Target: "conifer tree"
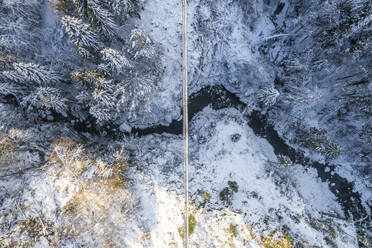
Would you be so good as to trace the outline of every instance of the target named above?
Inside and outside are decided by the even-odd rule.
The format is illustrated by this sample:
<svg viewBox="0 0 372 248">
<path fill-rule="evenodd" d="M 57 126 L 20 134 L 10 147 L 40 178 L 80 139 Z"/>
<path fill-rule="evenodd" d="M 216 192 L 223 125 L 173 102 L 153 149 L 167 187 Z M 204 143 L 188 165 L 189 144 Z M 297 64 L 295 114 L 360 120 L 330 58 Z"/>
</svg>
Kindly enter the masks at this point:
<svg viewBox="0 0 372 248">
<path fill-rule="evenodd" d="M 259 99 L 264 105 L 269 106 L 275 105 L 276 101 L 277 103 L 277 98 L 278 98 L 280 94 L 278 90 L 273 87 L 267 87 L 263 89 L 262 89 L 259 95 Z"/>
<path fill-rule="evenodd" d="M 21 94 L 24 90 L 23 91 L 21 87 L 14 86 L 16 85 L 9 83 L 0 83 L 0 95 L 6 96 L 9 95 L 14 95 L 12 96 L 16 97 Z"/>
<path fill-rule="evenodd" d="M 104 75 L 95 70 L 90 70 L 86 71 L 74 71 L 70 73 L 70 76 L 73 81 L 80 83 L 85 86 L 86 86 L 90 89 L 95 88 L 97 84 L 98 86 L 100 83 L 100 82 L 104 80 Z"/>
<path fill-rule="evenodd" d="M 105 36 L 109 37 L 109 38 L 114 36 L 118 27 L 115 22 L 114 20 L 114 16 L 110 12 L 109 10 L 105 8 L 101 2 L 97 0 L 89 0 L 88 3 L 88 17 L 91 23 L 99 29 Z"/>
<path fill-rule="evenodd" d="M 90 115 L 96 118 L 98 124 L 114 120 L 129 111 L 132 116 L 148 111 L 151 103 L 151 97 L 155 91 L 154 87 L 156 86 L 154 77 L 147 74 L 149 68 L 153 68 L 156 64 L 153 60 L 157 54 L 154 44 L 148 35 L 140 29 L 133 30 L 130 41 L 131 47 L 124 46 L 122 51 L 111 48 L 105 48 L 98 31 L 106 36 L 105 42 L 108 46 L 113 40 L 118 41 L 115 37 L 118 26 L 116 22 L 124 21 L 130 16 L 137 15 L 143 5 L 143 0 L 115 0 L 111 1 L 87 0 L 61 0 L 51 5 L 56 8 L 59 14 L 65 14 L 60 18 L 63 28 L 69 36 L 72 43 L 84 58 L 96 58 L 89 61 L 91 69 L 71 72 L 70 77 L 76 83 L 71 87 L 66 87 L 58 74 L 47 67 L 34 62 L 36 57 L 28 56 L 26 62 L 19 62 L 14 58 L 3 53 L 19 56 L 28 49 L 35 49 L 32 39 L 37 45 L 40 34 L 32 27 L 41 25 L 40 11 L 43 0 L 26 1 L 17 0 L 5 2 L 0 11 L 0 19 L 5 25 L 0 24 L 0 97 L 12 95 L 29 115 L 47 117 L 51 115 L 52 111 L 66 116 L 67 112 L 80 120 L 85 120 Z M 71 46 L 69 42 L 65 45 L 70 52 Z M 144 65 L 134 68 L 133 63 Z M 17 16 L 11 16 L 7 13 L 13 12 Z M 80 13 L 80 18 L 72 16 Z M 130 61 L 133 56 L 137 62 Z M 28 34 L 28 39 L 22 36 Z"/>
<path fill-rule="evenodd" d="M 66 116 L 66 112 L 67 108 L 66 101 L 61 95 L 61 91 L 57 89 L 52 87 L 40 87 L 36 89 L 36 90 L 38 97 L 39 103 L 49 109 L 53 109 L 54 110 L 58 113 L 60 113 Z"/>
<path fill-rule="evenodd" d="M 79 53 L 85 58 L 90 56 L 93 52 L 97 52 L 102 48 L 102 44 L 99 39 L 99 37 L 94 31 L 90 25 L 83 22 L 82 20 L 75 17 L 65 15 L 62 18 L 62 23 L 66 31 L 69 35 L 73 43 L 78 49 Z"/>
<path fill-rule="evenodd" d="M 10 56 L 5 54 L 1 54 L 0 52 L 0 70 L 6 70 L 10 69 L 13 62 L 14 62 L 14 58 L 13 58 Z"/>
<path fill-rule="evenodd" d="M 38 64 L 30 63 L 16 62 L 11 58 L 2 56 L 1 60 L 7 69 L 7 70 L 0 73 L 2 83 L 0 83 L 0 95 L 5 96 L 11 95 L 15 97 L 16 101 L 25 109 L 27 114 L 35 117 L 38 113 L 45 117 L 48 115 L 47 110 L 53 110 L 65 116 L 67 110 L 66 99 L 62 96 L 62 92 L 56 88 L 58 83 L 60 82 L 60 77 L 56 72 Z"/>
<path fill-rule="evenodd" d="M 96 105 L 94 105 L 89 108 L 89 113 L 94 117 L 95 117 L 98 123 L 98 124 L 103 123 L 110 120 L 112 118 L 112 114 L 111 114 L 110 110 L 102 106 Z"/>
<path fill-rule="evenodd" d="M 40 40 L 41 12 L 41 1 L 34 1 L 15 0 L 11 1 L 0 1 L 0 52 L 5 52 L 14 56 L 21 55 L 24 57 L 31 57 L 37 48 L 37 44 Z"/>
<path fill-rule="evenodd" d="M 116 100 L 112 90 L 110 87 L 101 87 L 101 89 L 96 88 L 93 92 L 92 95 L 95 102 L 103 106 L 110 108 L 112 108 L 116 106 Z M 108 84 L 111 84 L 111 82 L 108 82 Z"/>
<path fill-rule="evenodd" d="M 73 0 L 74 4 L 81 16 L 85 20 L 89 20 L 90 23 L 107 37 L 113 37 L 117 28 L 118 28 L 115 22 L 113 12 L 112 14 L 106 6 L 105 1 L 93 0 Z"/>
<path fill-rule="evenodd" d="M 1 74 L 10 80 L 23 85 L 27 85 L 30 81 L 39 85 L 46 85 L 58 82 L 60 78 L 56 73 L 47 69 L 46 67 L 31 63 L 14 62 L 12 65 L 12 70 L 4 71 Z"/>
<path fill-rule="evenodd" d="M 82 17 L 87 18 L 88 14 L 88 0 L 72 0 L 76 8 Z"/>
<path fill-rule="evenodd" d="M 101 124 L 113 117 L 117 101 L 116 96 L 114 90 L 114 82 L 111 80 L 107 80 L 103 75 L 96 71 L 75 71 L 70 74 L 72 79 L 81 85 L 82 92 L 76 96 L 76 100 L 81 104 L 87 105 L 89 109 L 89 113 L 96 118 L 98 124 Z"/>
<path fill-rule="evenodd" d="M 106 74 L 112 74 L 117 75 L 121 73 L 123 73 L 124 68 L 132 68 L 132 66 L 128 59 L 120 52 L 116 50 L 110 48 L 106 48 L 100 51 L 103 61 L 105 62 L 99 65 L 100 70 L 104 72 Z"/>
<path fill-rule="evenodd" d="M 130 39 L 131 45 L 131 51 L 134 55 L 134 58 L 139 59 L 151 60 L 155 58 L 157 54 L 155 49 L 154 44 L 150 38 L 143 30 L 139 29 L 136 29 L 132 30 Z"/>
<path fill-rule="evenodd" d="M 121 20 L 125 21 L 129 16 L 139 15 L 139 11 L 143 8 L 144 4 L 144 0 L 111 0 L 110 3 L 111 8 L 117 16 L 124 18 Z"/>
<path fill-rule="evenodd" d="M 57 0 L 55 1 L 50 1 L 49 3 L 59 14 L 64 15 L 71 15 L 75 10 L 75 6 L 74 0 Z"/>
<path fill-rule="evenodd" d="M 150 77 L 138 76 L 138 75 L 129 81 L 124 81 L 119 85 L 120 93 L 118 105 L 118 110 L 121 111 L 129 112 L 131 116 L 135 117 L 137 113 L 143 113 L 149 111 L 152 100 L 151 98 L 154 91 L 155 85 L 154 80 Z"/>
</svg>

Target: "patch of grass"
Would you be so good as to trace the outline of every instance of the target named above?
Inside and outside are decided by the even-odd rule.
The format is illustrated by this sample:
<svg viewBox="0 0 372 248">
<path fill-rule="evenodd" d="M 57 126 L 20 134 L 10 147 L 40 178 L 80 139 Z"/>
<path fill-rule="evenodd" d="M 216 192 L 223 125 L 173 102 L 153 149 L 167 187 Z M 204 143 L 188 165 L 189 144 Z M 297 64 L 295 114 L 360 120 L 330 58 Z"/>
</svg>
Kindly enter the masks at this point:
<svg viewBox="0 0 372 248">
<path fill-rule="evenodd" d="M 126 185 L 126 181 L 124 175 L 125 172 L 127 168 L 126 162 L 122 161 L 116 161 L 113 165 L 109 165 L 101 160 L 98 160 L 94 162 L 96 163 L 95 173 L 97 176 L 99 182 L 104 186 L 112 190 L 115 190 L 119 188 L 127 186 Z"/>
<path fill-rule="evenodd" d="M 17 233 L 21 240 L 16 242 L 15 241 L 5 240 L 2 244 L 0 241 L 0 247 L 9 248 L 25 248 L 34 247 L 35 243 L 43 237 L 48 238 L 50 234 L 51 226 L 50 222 L 44 222 L 39 218 L 32 218 L 20 221 L 15 232 Z"/>
<path fill-rule="evenodd" d="M 20 222 L 20 227 L 22 231 L 22 232 L 26 232 L 31 236 L 33 237 L 40 236 L 38 237 L 43 236 L 44 231 L 43 226 L 40 220 L 36 218 L 30 218 L 32 219 L 25 220 Z"/>
<path fill-rule="evenodd" d="M 229 236 L 227 240 L 224 244 L 228 245 L 231 248 L 235 248 L 234 242 L 233 242 L 235 237 L 236 239 L 237 235 L 237 225 L 230 224 L 229 228 L 226 229 L 226 230 L 229 234 Z M 225 245 L 224 246 L 225 248 Z"/>
<path fill-rule="evenodd" d="M 252 227 L 248 227 L 249 237 L 250 240 L 254 240 L 256 237 L 254 234 L 254 229 Z"/>
<path fill-rule="evenodd" d="M 90 218 L 94 219 L 94 216 L 97 215 L 106 216 L 108 213 L 108 209 L 111 202 L 115 200 L 113 198 L 111 201 L 110 197 L 116 197 L 114 191 L 108 190 L 104 185 L 97 183 L 93 183 L 90 185 L 82 185 L 80 190 L 70 198 L 70 199 L 62 208 L 62 213 L 66 216 L 71 216 L 69 217 L 78 216 L 84 216 L 84 218 Z"/>
<path fill-rule="evenodd" d="M 197 222 L 196 223 L 196 219 L 194 215 L 190 214 L 188 217 L 189 236 L 190 234 L 190 237 L 193 233 Z M 185 236 L 184 229 L 185 229 L 184 224 L 183 226 L 178 228 L 178 232 L 180 236 L 182 239 L 183 240 Z"/>
<path fill-rule="evenodd" d="M 275 232 L 274 234 L 269 236 L 265 238 L 261 238 L 260 241 L 261 245 L 265 248 L 294 248 L 294 246 L 292 242 L 292 239 L 287 235 L 280 232 Z"/>
<path fill-rule="evenodd" d="M 168 246 L 171 247 L 177 247 L 177 243 L 174 241 L 170 241 L 172 242 L 169 242 Z"/>
<path fill-rule="evenodd" d="M 62 138 L 57 140 L 52 143 L 52 151 L 48 159 L 49 162 L 57 167 L 64 167 L 75 177 L 80 175 L 90 167 L 88 166 L 94 162 L 85 154 L 85 153 L 82 145 L 75 142 L 69 139 Z"/>
<path fill-rule="evenodd" d="M 32 216 L 26 216 L 22 210 L 27 206 L 19 205 L 17 204 L 20 210 L 24 219 L 14 223 L 14 225 L 10 226 L 8 232 L 0 234 L 0 248 L 26 248 L 34 247 L 39 240 L 43 238 L 48 242 L 51 247 L 56 247 L 56 245 L 53 246 L 53 238 L 57 235 L 56 231 L 56 227 L 59 226 L 57 222 L 50 221 L 41 214 L 36 213 Z M 4 234 L 4 236 L 1 235 Z"/>
<path fill-rule="evenodd" d="M 62 214 L 64 218 L 65 224 L 71 224 L 73 232 L 79 236 L 80 234 L 88 231 L 100 238 L 103 244 L 107 243 L 109 241 L 110 233 L 114 232 L 115 225 L 112 225 L 112 212 L 115 211 L 115 218 L 126 219 L 133 209 L 133 202 L 125 183 L 126 183 L 125 177 L 122 172 L 121 165 L 123 165 L 118 163 L 110 166 L 105 164 L 103 165 L 109 167 L 105 173 L 105 175 L 96 174 L 96 172 L 94 177 L 87 179 L 83 174 L 79 184 L 79 191 L 72 196 L 62 208 Z M 96 227 L 97 223 L 102 227 L 102 231 L 97 231 Z"/>
<path fill-rule="evenodd" d="M 191 213 L 191 216 L 190 214 L 188 219 L 189 225 L 189 234 L 192 235 L 194 231 L 196 224 L 197 223 L 196 220 L 195 215 L 194 217 Z"/>
<path fill-rule="evenodd" d="M 184 232 L 184 226 L 180 226 L 182 227 L 178 227 L 178 232 L 182 240 L 184 240 L 185 235 Z"/>
<path fill-rule="evenodd" d="M 227 230 L 232 236 L 233 237 L 237 237 L 237 225 L 230 224 L 229 228 Z"/>
<path fill-rule="evenodd" d="M 147 232 L 143 234 L 139 237 L 139 240 L 142 242 L 140 243 L 145 243 L 149 241 L 151 238 L 151 233 L 149 232 Z"/>
<path fill-rule="evenodd" d="M 205 201 L 209 201 L 211 198 L 211 197 L 210 193 L 206 192 L 203 192 L 203 198 Z"/>
<path fill-rule="evenodd" d="M 60 234 L 54 238 L 56 245 L 60 241 L 72 236 L 77 238 L 84 233 L 89 232 L 98 239 L 100 240 L 99 247 L 119 247 L 121 246 L 110 240 L 110 234 L 113 233 L 116 227 L 113 223 L 113 212 L 116 219 L 120 218 L 123 222 L 133 210 L 133 202 L 129 187 L 128 167 L 126 158 L 116 157 L 112 159 L 108 156 L 103 158 L 98 156 L 92 157 L 91 153 L 85 152 L 83 146 L 69 139 L 62 139 L 55 141 L 52 145 L 52 151 L 48 158 L 50 164 L 55 165 L 48 167 L 50 172 L 61 177 L 61 175 L 74 185 L 77 190 L 62 207 L 61 212 L 63 221 Z M 85 172 L 89 169 L 89 173 Z"/>
<path fill-rule="evenodd" d="M 334 239 L 336 239 L 337 235 L 336 236 L 336 232 L 334 228 L 328 225 L 326 225 L 324 230 Z"/>
<path fill-rule="evenodd" d="M 0 247 L 3 248 L 27 248 L 34 247 L 34 246 L 36 242 L 35 240 L 31 240 L 31 241 L 12 242 L 9 242 L 7 245 L 3 244 L 0 242 Z"/>
<path fill-rule="evenodd" d="M 78 206 L 78 200 L 76 199 L 77 195 L 76 193 L 62 208 L 62 214 L 67 215 L 73 214 L 76 213 Z"/>
<path fill-rule="evenodd" d="M 208 203 L 209 203 L 211 198 L 212 198 L 211 194 L 205 191 L 199 190 L 198 189 L 198 193 L 202 198 L 202 199 L 199 206 L 198 207 L 204 208 L 207 204 Z"/>
<path fill-rule="evenodd" d="M 337 246 L 334 241 L 332 241 L 329 237 L 325 237 L 324 239 L 328 247 L 335 248 L 337 248 Z"/>
</svg>

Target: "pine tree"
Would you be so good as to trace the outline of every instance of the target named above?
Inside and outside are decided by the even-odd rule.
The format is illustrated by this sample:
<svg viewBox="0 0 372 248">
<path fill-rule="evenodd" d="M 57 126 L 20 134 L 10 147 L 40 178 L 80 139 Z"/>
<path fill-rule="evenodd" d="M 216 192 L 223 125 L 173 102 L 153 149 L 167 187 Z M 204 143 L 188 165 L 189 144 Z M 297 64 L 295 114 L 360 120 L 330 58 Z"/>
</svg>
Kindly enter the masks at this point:
<svg viewBox="0 0 372 248">
<path fill-rule="evenodd" d="M 10 80 L 23 85 L 27 85 L 30 81 L 39 85 L 46 85 L 58 82 L 60 79 L 58 75 L 54 72 L 47 69 L 46 67 L 31 63 L 14 62 L 12 64 L 13 70 L 3 71 L 1 74 Z"/>
<path fill-rule="evenodd" d="M 26 21 L 31 24 L 36 25 L 40 24 L 41 16 L 40 8 L 41 6 L 42 1 L 30 1 L 18 0 L 14 0 L 12 1 L 6 1 L 2 2 L 2 6 L 1 7 L 5 10 L 11 10 L 12 14 L 13 14 L 12 18 L 20 18 L 24 20 L 28 20 Z"/>
<path fill-rule="evenodd" d="M 111 9 L 114 11 L 116 15 L 120 16 L 128 12 L 128 1 L 122 0 L 112 0 L 110 4 Z"/>
<path fill-rule="evenodd" d="M 119 98 L 118 107 L 117 107 L 119 111 L 130 112 L 130 116 L 134 116 L 138 113 L 142 113 L 150 111 L 150 106 L 152 102 L 152 96 L 154 91 L 155 85 L 154 80 L 150 77 L 137 76 L 129 81 L 125 81 L 120 84 L 119 87 L 120 94 Z"/>
<path fill-rule="evenodd" d="M 67 112 L 80 120 L 86 120 L 89 114 L 97 119 L 97 123 L 101 124 L 114 119 L 128 111 L 134 116 L 149 109 L 155 85 L 153 77 L 142 73 L 154 66 L 153 59 L 158 55 L 154 44 L 147 34 L 139 29 L 132 32 L 131 42 L 132 48 L 125 47 L 122 51 L 111 48 L 103 48 L 103 43 L 98 31 L 106 36 L 105 42 L 118 41 L 115 37 L 118 26 L 116 22 L 124 21 L 130 16 L 137 15 L 143 6 L 143 0 L 115 0 L 111 1 L 87 0 L 59 0 L 51 4 L 62 15 L 61 22 L 64 30 L 69 36 L 72 43 L 83 58 L 95 58 L 85 63 L 90 63 L 92 69 L 84 71 L 74 71 L 70 73 L 71 80 L 78 82 L 71 87 L 64 87 L 59 75 L 45 66 L 33 62 L 42 58 L 29 50 L 36 51 L 40 45 L 40 34 L 35 27 L 41 27 L 40 8 L 44 0 L 22 1 L 24 0 L 0 1 L 2 5 L 0 11 L 0 95 L 6 99 L 9 95 L 13 96 L 23 109 L 32 117 L 52 118 L 52 111 L 66 116 Z M 19 62 L 8 54 L 17 57 L 24 54 L 27 62 Z M 70 42 L 66 42 L 66 52 L 74 54 Z M 131 63 L 144 64 L 137 69 Z M 128 56 L 136 58 L 136 62 L 129 61 Z M 50 60 L 38 63 L 49 64 Z M 73 16 L 79 13 L 81 18 Z M 62 44 L 57 43 L 59 50 Z M 123 81 L 127 83 L 117 83 Z"/>
<path fill-rule="evenodd" d="M 114 20 L 114 15 L 107 9 L 105 5 L 105 1 L 93 0 L 73 0 L 75 6 L 80 14 L 84 20 L 89 20 L 90 23 L 101 32 L 106 36 L 110 38 L 115 35 L 116 28 L 118 28 Z"/>
<path fill-rule="evenodd" d="M 144 4 L 144 0 L 111 0 L 110 3 L 111 8 L 117 16 L 124 18 L 122 20 L 124 21 L 130 16 L 136 15 L 139 16 L 139 11 L 143 8 Z"/>
<path fill-rule="evenodd" d="M 0 52 L 0 70 L 6 70 L 11 69 L 12 65 L 13 61 L 14 63 L 14 58 L 13 58 L 10 56 L 5 54 L 1 54 Z"/>
<path fill-rule="evenodd" d="M 99 85 L 101 81 L 105 80 L 104 79 L 104 75 L 95 70 L 89 70 L 87 71 L 74 71 L 70 73 L 70 76 L 72 80 L 86 86 L 91 89 L 96 87 L 96 85 Z"/>
<path fill-rule="evenodd" d="M 17 55 L 22 55 L 22 57 L 31 57 L 38 48 L 37 44 L 40 40 L 41 12 L 41 1 L 34 1 L 15 0 L 11 1 L 0 1 L 0 51 L 16 56 Z"/>
<path fill-rule="evenodd" d="M 114 108 L 116 105 L 116 100 L 114 95 L 113 94 L 112 90 L 108 89 L 98 89 L 98 88 L 93 91 L 92 95 L 95 102 L 103 106 L 110 108 Z"/>
<path fill-rule="evenodd" d="M 11 83 L 0 83 L 0 94 L 6 96 L 8 95 L 12 95 L 16 97 L 22 93 L 23 92 L 25 91 L 20 87 L 18 87 Z"/>
<path fill-rule="evenodd" d="M 267 106 L 270 106 L 275 105 L 276 101 L 280 94 L 278 90 L 273 87 L 269 87 L 262 89 L 259 95 L 259 100 L 264 104 Z"/>
<path fill-rule="evenodd" d="M 109 37 L 113 37 L 116 33 L 116 31 L 118 27 L 115 22 L 114 20 L 114 16 L 106 9 L 100 1 L 96 0 L 88 0 L 88 17 L 91 23 L 93 23 L 105 36 Z"/>
<path fill-rule="evenodd" d="M 96 119 L 99 124 L 108 121 L 112 118 L 112 115 L 109 109 L 108 109 L 103 106 L 95 105 L 91 107 L 90 106 L 89 112 L 92 116 L 96 118 Z"/>
<path fill-rule="evenodd" d="M 72 0 L 76 8 L 81 15 L 82 17 L 86 18 L 88 15 L 88 0 Z"/>
<path fill-rule="evenodd" d="M 93 52 L 97 52 L 102 48 L 102 44 L 99 39 L 99 37 L 94 31 L 90 25 L 85 23 L 80 19 L 70 16 L 66 15 L 62 17 L 62 23 L 66 31 L 69 35 L 73 43 L 78 49 L 79 53 L 85 58 L 90 56 Z"/>
<path fill-rule="evenodd" d="M 102 50 L 101 51 L 102 58 L 104 62 L 100 65 L 99 66 L 100 70 L 104 72 L 106 74 L 111 74 L 117 75 L 124 72 L 122 71 L 127 68 L 132 68 L 131 64 L 125 56 L 118 51 L 110 48 L 106 48 Z"/>
<path fill-rule="evenodd" d="M 60 76 L 55 72 L 43 66 L 31 63 L 14 62 L 10 63 L 7 57 L 6 63 L 7 70 L 0 73 L 3 83 L 0 83 L 0 94 L 4 96 L 13 95 L 22 108 L 26 109 L 26 113 L 30 116 L 36 117 L 38 113 L 46 118 L 51 112 L 48 110 L 53 110 L 65 116 L 67 110 L 66 99 L 62 96 L 62 92 L 56 88 L 58 83 L 60 83 Z"/>
<path fill-rule="evenodd" d="M 359 135 L 361 139 L 367 143 L 367 144 L 371 145 L 372 143 L 372 121 L 371 121 L 369 122 L 368 122 L 361 127 L 361 130 Z"/>
<path fill-rule="evenodd" d="M 40 87 L 36 90 L 38 97 L 38 98 L 40 105 L 47 107 L 46 108 L 55 110 L 58 113 L 60 113 L 66 116 L 66 112 L 67 108 L 66 101 L 61 95 L 61 93 L 58 89 L 50 87 Z"/>
<path fill-rule="evenodd" d="M 117 101 L 116 98 L 116 94 L 114 91 L 114 81 L 105 79 L 103 75 L 96 71 L 75 71 L 70 73 L 71 78 L 76 82 L 80 83 L 81 87 L 81 93 L 76 96 L 76 101 L 82 105 L 88 106 L 89 112 L 92 116 L 96 118 L 98 124 L 101 124 L 105 122 L 110 120 L 114 115 Z"/>
<path fill-rule="evenodd" d="M 37 116 L 37 114 L 42 107 L 41 103 L 39 102 L 39 98 L 36 91 L 32 91 L 32 92 L 23 97 L 20 102 L 20 106 L 24 108 L 22 109 L 25 109 L 27 114 L 33 116 Z"/>
<path fill-rule="evenodd" d="M 157 52 L 156 52 L 154 44 L 150 38 L 143 30 L 139 29 L 135 29 L 133 30 L 132 30 L 130 39 L 131 45 L 131 49 L 130 51 L 134 54 L 134 58 L 139 59 L 141 58 L 147 60 L 151 60 L 157 57 Z"/>
</svg>

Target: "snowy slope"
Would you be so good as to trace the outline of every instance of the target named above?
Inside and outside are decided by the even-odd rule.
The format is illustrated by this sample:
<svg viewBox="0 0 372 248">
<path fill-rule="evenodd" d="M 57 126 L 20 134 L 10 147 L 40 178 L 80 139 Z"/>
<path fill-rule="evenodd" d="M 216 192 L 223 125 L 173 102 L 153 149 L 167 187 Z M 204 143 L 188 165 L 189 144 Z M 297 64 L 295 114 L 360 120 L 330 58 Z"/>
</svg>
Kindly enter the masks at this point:
<svg viewBox="0 0 372 248">
<path fill-rule="evenodd" d="M 0 205 L 3 244 L 29 243 L 34 247 L 86 247 L 182 247 L 183 206 L 183 184 L 182 137 L 172 135 L 149 135 L 141 138 L 132 138 L 112 142 L 107 147 L 107 140 L 93 139 L 83 146 L 85 153 L 76 151 L 74 166 L 86 163 L 87 169 L 80 170 L 67 164 L 62 167 L 55 163 L 52 155 L 47 155 L 48 163 L 41 169 L 29 169 L 18 175 L 2 177 L 0 183 L 1 200 Z M 195 221 L 190 239 L 193 247 L 258 247 L 275 243 L 284 247 L 301 244 L 306 247 L 316 246 L 323 247 L 358 247 L 353 222 L 345 219 L 340 206 L 326 184 L 319 181 L 315 172 L 300 165 L 284 166 L 278 163 L 272 148 L 265 140 L 254 135 L 243 116 L 237 110 L 231 109 L 215 111 L 207 107 L 195 117 L 191 124 L 191 141 L 190 185 L 191 213 Z M 121 186 L 110 186 L 113 181 L 111 168 L 126 155 L 120 153 L 122 148 L 132 154 Z M 51 126 L 42 133 L 53 142 L 53 137 L 72 137 L 84 140 L 84 136 L 75 136 L 65 128 Z M 38 129 L 31 129 L 30 144 L 37 142 Z M 59 151 L 53 145 L 44 152 Z"/>
<path fill-rule="evenodd" d="M 340 247 L 357 247 L 353 223 L 343 219 L 343 214 L 340 206 L 326 184 L 319 181 L 315 172 L 311 169 L 307 170 L 300 165 L 289 167 L 279 165 L 270 145 L 264 140 L 255 136 L 237 110 L 230 109 L 217 112 L 207 108 L 196 117 L 192 124 L 192 137 L 191 150 L 192 158 L 190 172 L 190 193 L 192 201 L 192 214 L 197 221 L 191 238 L 192 246 L 199 247 L 228 247 L 232 244 L 236 247 L 261 247 L 264 238 L 279 231 L 288 234 L 294 243 L 298 243 L 328 247 L 331 242 Z M 141 180 L 137 187 L 144 196 L 141 202 L 143 213 L 142 223 L 156 223 L 149 231 L 148 247 L 163 247 L 168 244 L 177 247 L 181 246 L 178 228 L 182 227 L 182 163 L 180 154 L 181 138 L 176 136 L 149 136 L 137 152 L 138 163 L 144 166 L 144 173 L 151 184 L 145 183 Z M 237 193 L 228 184 L 237 185 Z M 154 210 L 153 217 L 147 213 L 149 209 Z M 233 235 L 231 229 L 235 230 Z"/>
</svg>

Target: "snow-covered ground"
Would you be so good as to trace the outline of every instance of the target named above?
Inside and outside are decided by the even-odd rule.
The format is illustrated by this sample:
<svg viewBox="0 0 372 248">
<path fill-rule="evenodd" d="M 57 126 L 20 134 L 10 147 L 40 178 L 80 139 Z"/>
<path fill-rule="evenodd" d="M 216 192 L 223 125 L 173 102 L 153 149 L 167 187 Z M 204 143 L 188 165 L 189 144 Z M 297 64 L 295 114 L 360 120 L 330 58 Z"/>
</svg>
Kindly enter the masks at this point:
<svg viewBox="0 0 372 248">
<path fill-rule="evenodd" d="M 2 198 L 0 210 L 2 214 L 1 223 L 7 223 L 9 229 L 2 227 L 4 234 L 2 242 L 32 240 L 28 235 L 34 227 L 38 232 L 34 241 L 35 247 L 52 247 L 53 243 L 60 247 L 77 247 L 81 245 L 103 247 L 110 245 L 116 247 L 182 247 L 183 205 L 183 180 L 182 137 L 163 134 L 114 141 L 107 149 L 98 144 L 104 140 L 91 140 L 91 144 L 83 146 L 87 155 L 96 157 L 86 169 L 80 171 L 75 167 L 60 167 L 54 163 L 53 156 L 48 156 L 49 163 L 40 170 L 27 170 L 20 176 L 2 177 L 0 181 Z M 298 165 L 286 166 L 279 164 L 270 144 L 262 138 L 255 136 L 241 113 L 234 109 L 216 111 L 207 107 L 191 121 L 191 136 L 190 191 L 192 223 L 193 229 L 190 239 L 193 247 L 262 247 L 266 244 L 277 244 L 281 247 L 293 247 L 296 243 L 308 247 L 315 246 L 324 247 L 358 247 L 356 235 L 353 222 L 345 218 L 339 204 L 325 183 L 320 182 L 314 170 Z M 126 182 L 119 187 L 109 187 L 111 175 L 106 176 L 107 183 L 100 178 L 106 173 L 99 168 L 113 168 L 108 165 L 123 155 L 114 155 L 111 146 L 124 148 L 132 154 L 131 163 L 125 173 Z M 80 164 L 89 159 L 79 153 L 76 157 Z M 59 134 L 43 131 L 45 136 L 51 138 Z M 34 224 L 28 228 L 24 227 L 31 219 Z M 68 137 L 71 133 L 61 132 L 62 137 Z M 59 130 L 51 126 L 49 130 Z M 32 130 L 37 135 L 38 130 Z"/>
<path fill-rule="evenodd" d="M 283 247 L 290 247 L 296 243 L 306 247 L 316 246 L 323 247 L 358 247 L 353 221 L 346 219 L 339 204 L 326 183 L 320 181 L 315 170 L 301 165 L 284 166 L 279 163 L 271 147 L 266 140 L 255 136 L 240 112 L 234 109 L 215 111 L 207 107 L 194 118 L 191 124 L 191 144 L 190 183 L 191 213 L 196 222 L 190 238 L 192 247 L 262 247 L 267 237 L 277 236 L 274 240 Z M 141 226 L 147 230 L 147 240 L 137 244 L 138 237 L 126 241 L 129 247 L 182 247 L 180 232 L 182 225 L 183 202 L 182 193 L 183 186 L 182 141 L 181 137 L 169 135 L 152 135 L 136 140 L 130 140 L 131 149 L 134 149 L 135 161 L 141 172 L 134 185 L 135 191 L 140 198 L 138 208 Z M 283 245 L 279 240 L 290 240 L 290 245 Z"/>
</svg>

